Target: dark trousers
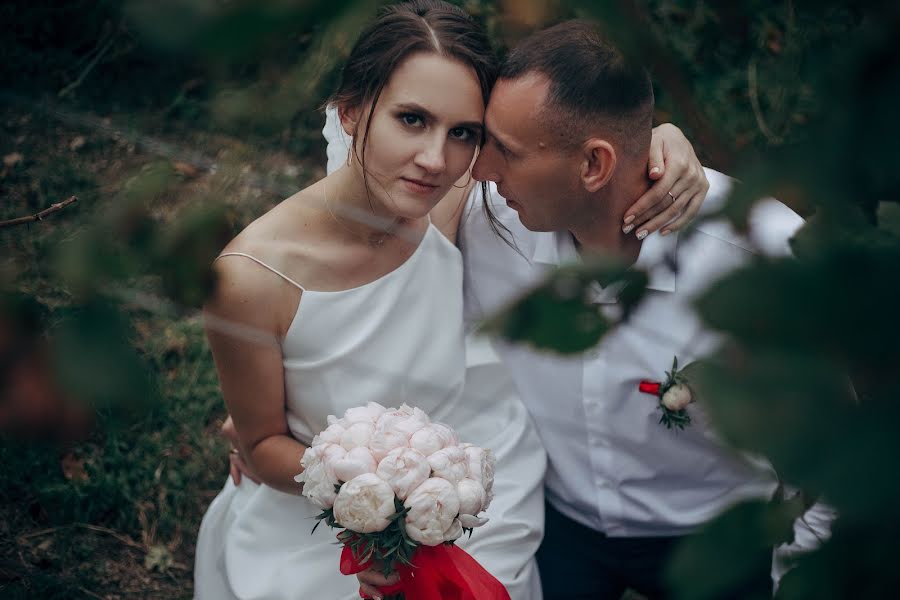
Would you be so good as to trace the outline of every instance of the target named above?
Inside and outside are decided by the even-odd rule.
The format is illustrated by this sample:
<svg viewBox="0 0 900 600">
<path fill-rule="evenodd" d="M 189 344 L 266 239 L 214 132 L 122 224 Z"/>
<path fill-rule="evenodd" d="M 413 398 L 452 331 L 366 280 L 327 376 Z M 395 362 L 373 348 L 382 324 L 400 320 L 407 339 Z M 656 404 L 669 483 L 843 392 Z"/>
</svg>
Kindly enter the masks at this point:
<svg viewBox="0 0 900 600">
<path fill-rule="evenodd" d="M 665 583 L 665 566 L 682 537 L 639 537 L 611 538 L 571 520 L 557 511 L 548 503 L 546 507 L 545 536 L 537 554 L 544 600 L 619 600 L 627 588 L 631 589 L 652 600 L 663 600 L 672 598 Z M 749 598 L 772 597 L 771 574 L 767 571 L 759 574 L 747 589 L 735 590 L 728 598 Z"/>
</svg>

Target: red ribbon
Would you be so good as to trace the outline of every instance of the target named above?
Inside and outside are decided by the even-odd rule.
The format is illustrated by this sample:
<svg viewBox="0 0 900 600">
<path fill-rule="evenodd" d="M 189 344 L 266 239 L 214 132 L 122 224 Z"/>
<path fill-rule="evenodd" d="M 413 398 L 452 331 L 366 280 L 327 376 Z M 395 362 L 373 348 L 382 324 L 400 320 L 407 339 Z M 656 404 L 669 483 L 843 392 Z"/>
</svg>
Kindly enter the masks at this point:
<svg viewBox="0 0 900 600">
<path fill-rule="evenodd" d="M 406 600 L 510 600 L 508 593 L 503 585 L 462 549 L 454 545 L 442 544 L 438 546 L 419 546 L 413 554 L 412 559 L 413 566 L 401 564 L 396 568 L 401 581 L 392 586 L 379 588 L 385 595 L 402 593 Z M 340 566 L 341 574 L 350 575 L 366 570 L 372 564 L 371 560 L 361 563 L 354 556 L 349 546 L 344 546 L 341 557 Z M 366 595 L 360 589 L 360 598 L 371 598 Z"/>
<path fill-rule="evenodd" d="M 661 384 L 659 382 L 645 381 L 641 381 L 639 384 L 639 391 L 643 393 L 651 394 L 657 396 L 659 395 L 660 391 Z"/>
</svg>

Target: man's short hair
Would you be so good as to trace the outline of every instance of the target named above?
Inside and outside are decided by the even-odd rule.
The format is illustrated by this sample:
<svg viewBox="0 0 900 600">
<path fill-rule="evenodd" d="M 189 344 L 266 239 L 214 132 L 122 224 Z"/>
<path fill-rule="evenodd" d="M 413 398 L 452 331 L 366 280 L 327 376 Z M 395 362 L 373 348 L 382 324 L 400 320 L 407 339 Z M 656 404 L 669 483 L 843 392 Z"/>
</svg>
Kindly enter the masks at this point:
<svg viewBox="0 0 900 600">
<path fill-rule="evenodd" d="M 629 63 L 619 50 L 603 38 L 589 21 L 570 20 L 538 32 L 530 36 L 511 51 L 501 68 L 500 79 L 515 79 L 532 74 L 540 74 L 549 79 L 550 87 L 540 118 L 557 136 L 563 146 L 579 145 L 588 138 L 600 135 L 611 137 L 625 152 L 644 153 L 649 146 L 654 99 L 651 81 L 646 69 Z"/>
</svg>

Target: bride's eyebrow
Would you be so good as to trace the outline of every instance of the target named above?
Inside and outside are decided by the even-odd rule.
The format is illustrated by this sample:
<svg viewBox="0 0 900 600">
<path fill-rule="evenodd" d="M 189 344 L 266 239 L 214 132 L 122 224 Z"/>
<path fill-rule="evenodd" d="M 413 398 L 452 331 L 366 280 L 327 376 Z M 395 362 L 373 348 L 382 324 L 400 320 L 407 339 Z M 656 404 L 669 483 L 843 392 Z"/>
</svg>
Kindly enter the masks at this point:
<svg viewBox="0 0 900 600">
<path fill-rule="evenodd" d="M 400 103 L 396 105 L 396 109 L 403 110 L 419 114 L 427 121 L 434 121 L 438 120 L 436 116 L 425 108 L 420 105 L 413 103 Z M 483 123 L 480 121 L 464 121 L 454 125 L 454 128 L 459 127 L 469 128 L 476 131 L 481 131 L 483 128 Z"/>
</svg>

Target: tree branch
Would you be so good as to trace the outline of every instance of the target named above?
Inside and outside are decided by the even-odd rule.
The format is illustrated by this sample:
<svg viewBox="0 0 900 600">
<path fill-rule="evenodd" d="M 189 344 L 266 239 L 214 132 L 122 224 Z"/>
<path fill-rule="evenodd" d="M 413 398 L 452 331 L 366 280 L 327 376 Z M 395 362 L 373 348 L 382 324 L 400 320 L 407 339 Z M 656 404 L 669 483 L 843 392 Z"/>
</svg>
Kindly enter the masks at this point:
<svg viewBox="0 0 900 600">
<path fill-rule="evenodd" d="M 53 213 L 57 212 L 70 205 L 78 201 L 76 196 L 72 196 L 61 202 L 53 204 L 48 208 L 33 215 L 11 219 L 11 220 L 0 221 L 0 228 L 34 222 L 43 220 L 47 216 Z"/>
</svg>

